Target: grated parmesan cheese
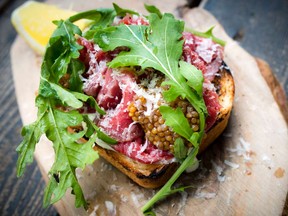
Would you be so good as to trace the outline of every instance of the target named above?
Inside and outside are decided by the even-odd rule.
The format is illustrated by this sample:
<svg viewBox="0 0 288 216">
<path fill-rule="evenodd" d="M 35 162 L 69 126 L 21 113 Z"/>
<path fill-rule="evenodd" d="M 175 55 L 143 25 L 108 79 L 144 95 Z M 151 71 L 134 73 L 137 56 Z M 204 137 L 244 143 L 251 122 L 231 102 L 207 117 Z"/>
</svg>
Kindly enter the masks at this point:
<svg viewBox="0 0 288 216">
<path fill-rule="evenodd" d="M 237 164 L 227 160 L 224 160 L 224 163 L 230 167 L 234 169 L 238 169 L 239 168 L 239 164 Z"/>
<path fill-rule="evenodd" d="M 212 41 L 212 39 L 208 38 L 202 39 L 202 40 L 198 42 L 196 40 L 197 48 L 196 46 L 196 51 L 203 60 L 207 63 L 211 63 L 213 57 L 217 51 L 217 49 L 220 45 L 217 44 Z"/>
<path fill-rule="evenodd" d="M 128 200 L 128 198 L 123 194 L 121 194 L 120 197 L 121 201 L 126 203 Z"/>
<path fill-rule="evenodd" d="M 143 153 L 147 148 L 148 146 L 148 140 L 146 137 L 144 145 L 141 147 L 140 151 L 138 151 L 138 155 L 139 154 Z"/>
<path fill-rule="evenodd" d="M 274 167 L 273 161 L 271 160 L 272 159 L 267 156 L 267 155 L 263 155 L 262 158 L 263 164 L 271 168 L 272 167 Z"/>
<path fill-rule="evenodd" d="M 115 172 L 113 172 L 112 176 L 112 180 L 115 181 L 117 180 L 117 177 Z"/>
<path fill-rule="evenodd" d="M 138 207 L 140 206 L 139 200 L 143 198 L 145 196 L 141 193 L 136 195 L 134 192 L 131 192 L 131 196 L 132 200 L 137 208 Z"/>
<path fill-rule="evenodd" d="M 239 156 L 243 156 L 244 160 L 247 161 L 251 160 L 250 155 L 250 143 L 249 143 L 246 141 L 241 137 L 239 138 L 239 142 L 236 146 L 236 148 L 227 148 L 227 152 L 228 151 L 232 153 L 236 153 Z"/>
<path fill-rule="evenodd" d="M 109 216 L 116 216 L 116 206 L 110 201 L 105 201 L 105 205 L 109 214 Z"/>
<path fill-rule="evenodd" d="M 219 182 L 224 182 L 226 178 L 226 177 L 223 172 L 224 171 L 223 167 L 220 166 L 215 163 L 217 162 L 215 162 L 212 160 L 211 159 L 212 166 L 214 170 L 215 170 L 217 174 L 217 178 Z"/>
<path fill-rule="evenodd" d="M 184 216 L 185 214 L 184 210 L 185 208 L 186 202 L 187 204 L 188 197 L 188 193 L 186 191 L 182 191 L 184 192 L 181 192 L 181 198 L 180 205 L 179 203 L 180 208 L 177 213 L 177 215 Z"/>
<path fill-rule="evenodd" d="M 136 95 L 140 97 L 144 97 L 146 100 L 146 104 L 145 104 L 147 109 L 144 113 L 145 116 L 150 116 L 153 112 L 155 110 L 159 108 L 158 102 L 162 99 L 162 89 L 159 87 L 154 87 L 156 88 L 146 90 L 146 89 L 136 86 L 138 87 L 133 89 Z M 141 104 L 140 101 L 134 105 L 138 108 L 141 108 L 139 107 Z"/>
<path fill-rule="evenodd" d="M 195 193 L 195 196 L 193 197 L 200 199 L 211 199 L 215 198 L 217 194 L 214 192 L 207 192 L 202 190 L 207 186 L 204 185 L 198 188 L 197 189 Z"/>
</svg>

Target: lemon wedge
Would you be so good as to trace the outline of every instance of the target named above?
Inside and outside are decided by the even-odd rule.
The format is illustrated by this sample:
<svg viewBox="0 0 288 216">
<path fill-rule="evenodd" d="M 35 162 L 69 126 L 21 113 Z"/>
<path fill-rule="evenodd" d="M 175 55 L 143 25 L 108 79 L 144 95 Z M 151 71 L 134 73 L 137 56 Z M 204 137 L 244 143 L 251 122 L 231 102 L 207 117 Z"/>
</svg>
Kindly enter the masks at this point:
<svg viewBox="0 0 288 216">
<path fill-rule="evenodd" d="M 77 13 L 74 11 L 61 9 L 56 6 L 38 2 L 32 1 L 28 1 L 13 11 L 11 18 L 11 21 L 18 34 L 24 38 L 34 51 L 42 55 L 44 54 L 46 46 L 48 43 L 49 39 L 53 32 L 56 28 L 56 25 L 51 22 L 54 20 L 58 20 L 62 19 L 64 20 Z M 75 23 L 80 29 L 84 29 L 87 24 L 87 20 L 81 20 Z"/>
</svg>

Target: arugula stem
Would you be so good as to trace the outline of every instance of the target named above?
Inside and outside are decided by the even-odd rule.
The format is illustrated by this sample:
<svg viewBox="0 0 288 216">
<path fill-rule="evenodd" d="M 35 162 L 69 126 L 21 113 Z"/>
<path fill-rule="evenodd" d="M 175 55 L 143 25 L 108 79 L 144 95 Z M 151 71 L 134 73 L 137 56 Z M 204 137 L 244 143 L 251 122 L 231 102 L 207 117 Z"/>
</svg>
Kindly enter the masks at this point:
<svg viewBox="0 0 288 216">
<path fill-rule="evenodd" d="M 151 209 L 155 203 L 169 195 L 174 191 L 171 188 L 174 183 L 179 177 L 188 167 L 192 165 L 197 154 L 199 149 L 199 145 L 193 149 L 177 170 L 164 186 L 142 207 L 141 210 L 144 213 Z"/>
<path fill-rule="evenodd" d="M 102 14 L 97 10 L 88 10 L 90 11 L 86 11 L 78 13 L 74 15 L 69 18 L 69 21 L 72 22 L 72 23 L 82 19 L 91 19 L 91 17 L 95 18 L 94 19 L 96 18 L 92 16 L 98 15 L 97 14 L 101 15 L 99 14 Z"/>
<path fill-rule="evenodd" d="M 212 31 L 214 27 L 210 28 L 207 32 L 200 32 L 193 29 L 187 28 L 184 29 L 187 31 L 188 31 L 197 36 L 207 38 L 211 38 L 213 42 L 220 44 L 218 45 L 225 46 L 226 44 L 226 42 L 216 37 L 212 34 Z"/>
</svg>

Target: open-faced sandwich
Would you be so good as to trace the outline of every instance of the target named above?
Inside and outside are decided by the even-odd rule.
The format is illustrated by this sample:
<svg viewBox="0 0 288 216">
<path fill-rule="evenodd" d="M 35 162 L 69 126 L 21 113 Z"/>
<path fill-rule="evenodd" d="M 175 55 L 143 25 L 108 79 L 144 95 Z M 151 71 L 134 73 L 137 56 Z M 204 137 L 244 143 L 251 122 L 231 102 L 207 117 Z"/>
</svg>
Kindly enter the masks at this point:
<svg viewBox="0 0 288 216">
<path fill-rule="evenodd" d="M 196 156 L 218 137 L 226 127 L 231 112 L 234 93 L 234 84 L 232 75 L 223 61 L 223 41 L 213 36 L 211 29 L 204 33 L 187 29 L 183 21 L 175 19 L 172 14 L 163 14 L 153 6 L 145 6 L 149 14 L 145 16 L 133 11 L 121 8 L 115 4 L 113 9 L 98 9 L 79 13 L 66 20 L 55 21 L 57 28 L 52 36 L 46 49 L 41 69 L 41 78 L 36 103 L 38 110 L 38 119 L 33 123 L 24 127 L 22 132 L 24 139 L 17 150 L 19 154 L 18 165 L 18 175 L 22 175 L 26 165 L 32 161 L 34 148 L 43 133 L 52 141 L 55 152 L 55 161 L 49 173 L 50 178 L 45 194 L 44 205 L 57 202 L 70 187 L 76 198 L 76 207 L 87 206 L 75 173 L 76 168 L 83 168 L 97 159 L 99 154 L 138 184 L 146 188 L 156 188 L 163 186 L 155 196 L 141 210 L 146 213 L 156 201 L 178 190 L 170 188 L 184 170 L 193 168 L 197 162 Z M 83 32 L 72 23 L 80 19 L 92 20 Z"/>
</svg>

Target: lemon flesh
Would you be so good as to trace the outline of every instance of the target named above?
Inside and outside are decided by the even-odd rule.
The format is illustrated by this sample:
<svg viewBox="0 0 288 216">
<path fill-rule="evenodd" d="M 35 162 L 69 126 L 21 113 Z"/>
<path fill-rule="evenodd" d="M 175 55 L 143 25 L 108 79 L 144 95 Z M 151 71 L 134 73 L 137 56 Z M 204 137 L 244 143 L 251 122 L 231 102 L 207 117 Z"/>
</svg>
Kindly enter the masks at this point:
<svg viewBox="0 0 288 216">
<path fill-rule="evenodd" d="M 11 18 L 12 23 L 19 35 L 23 37 L 33 50 L 37 52 L 38 54 L 43 55 L 45 51 L 45 48 L 48 43 L 50 37 L 55 29 L 56 29 L 56 25 L 51 22 L 54 20 L 58 20 L 62 19 L 64 20 L 77 13 L 74 11 L 61 9 L 56 6 L 38 2 L 32 1 L 28 1 L 13 11 Z M 82 29 L 87 25 L 87 21 L 83 20 L 75 23 L 77 25 Z"/>
</svg>

